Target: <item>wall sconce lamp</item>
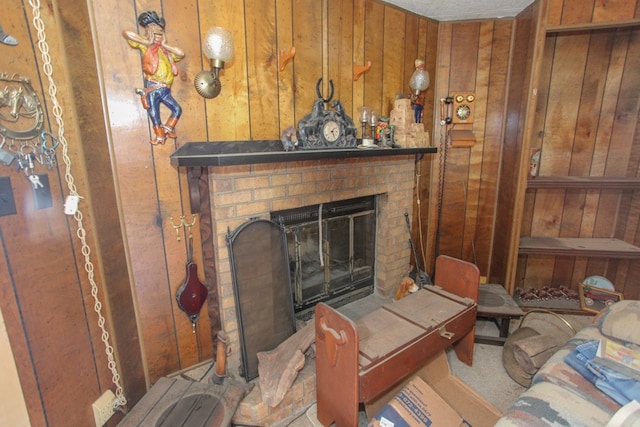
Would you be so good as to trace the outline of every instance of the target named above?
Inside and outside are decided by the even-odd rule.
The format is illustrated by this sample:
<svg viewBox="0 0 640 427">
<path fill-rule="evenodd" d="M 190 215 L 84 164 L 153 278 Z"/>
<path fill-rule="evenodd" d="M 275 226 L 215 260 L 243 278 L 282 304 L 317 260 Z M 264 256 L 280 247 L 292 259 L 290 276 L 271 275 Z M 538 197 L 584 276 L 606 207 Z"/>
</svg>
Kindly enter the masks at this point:
<svg viewBox="0 0 640 427">
<path fill-rule="evenodd" d="M 424 61 L 420 59 L 416 59 L 414 65 L 415 63 L 415 70 L 412 75 L 409 82 L 410 87 L 413 91 L 414 96 L 418 97 L 422 91 L 424 91 L 429 87 L 430 81 L 429 73 L 424 70 L 425 65 Z"/>
<path fill-rule="evenodd" d="M 424 70 L 425 66 L 424 60 L 420 59 L 416 59 L 414 63 L 415 65 L 415 70 L 410 78 L 409 85 L 412 91 L 410 98 L 414 112 L 414 118 L 416 123 L 422 123 L 422 114 L 425 96 L 423 92 L 429 87 L 430 81 L 428 72 Z"/>
<path fill-rule="evenodd" d="M 234 54 L 234 47 L 231 33 L 227 30 L 221 27 L 211 27 L 204 37 L 203 48 L 204 53 L 210 60 L 211 71 L 201 71 L 195 76 L 194 83 L 197 92 L 202 96 L 209 99 L 214 98 L 221 92 L 221 83 L 219 77 L 219 71 L 224 68 L 225 62 L 231 60 Z"/>
</svg>

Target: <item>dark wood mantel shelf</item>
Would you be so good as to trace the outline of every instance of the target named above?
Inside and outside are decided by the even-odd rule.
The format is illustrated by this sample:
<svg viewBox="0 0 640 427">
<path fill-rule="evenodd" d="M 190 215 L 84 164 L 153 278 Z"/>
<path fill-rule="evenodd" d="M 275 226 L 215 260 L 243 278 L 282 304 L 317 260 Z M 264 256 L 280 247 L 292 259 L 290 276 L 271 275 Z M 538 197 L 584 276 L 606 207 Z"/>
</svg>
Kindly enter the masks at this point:
<svg viewBox="0 0 640 427">
<path fill-rule="evenodd" d="M 402 148 L 383 149 L 379 148 L 344 148 L 320 150 L 299 150 L 285 152 L 282 147 L 282 143 L 278 140 L 263 140 L 259 141 L 233 141 L 211 142 L 189 142 L 183 145 L 171 155 L 171 164 L 178 166 L 196 167 L 201 166 L 221 166 L 310 160 L 352 158 L 378 157 L 404 155 L 415 155 L 420 157 L 425 154 L 438 152 L 436 147 Z"/>
</svg>

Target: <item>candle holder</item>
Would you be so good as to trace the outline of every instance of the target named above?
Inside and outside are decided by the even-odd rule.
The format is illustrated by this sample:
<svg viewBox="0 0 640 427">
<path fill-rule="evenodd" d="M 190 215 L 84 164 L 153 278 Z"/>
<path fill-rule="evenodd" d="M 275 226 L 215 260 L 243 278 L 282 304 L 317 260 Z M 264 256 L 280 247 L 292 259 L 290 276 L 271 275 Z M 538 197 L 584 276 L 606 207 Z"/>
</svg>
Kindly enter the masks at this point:
<svg viewBox="0 0 640 427">
<path fill-rule="evenodd" d="M 369 122 L 371 130 L 371 137 L 373 141 L 372 145 L 376 145 L 376 130 L 378 123 L 378 113 L 374 111 L 372 111 L 369 116 Z"/>
<path fill-rule="evenodd" d="M 370 147 L 375 146 L 374 135 L 375 128 L 371 127 L 371 122 L 372 114 L 376 114 L 368 107 L 362 107 L 359 116 L 362 128 L 362 147 Z"/>
</svg>

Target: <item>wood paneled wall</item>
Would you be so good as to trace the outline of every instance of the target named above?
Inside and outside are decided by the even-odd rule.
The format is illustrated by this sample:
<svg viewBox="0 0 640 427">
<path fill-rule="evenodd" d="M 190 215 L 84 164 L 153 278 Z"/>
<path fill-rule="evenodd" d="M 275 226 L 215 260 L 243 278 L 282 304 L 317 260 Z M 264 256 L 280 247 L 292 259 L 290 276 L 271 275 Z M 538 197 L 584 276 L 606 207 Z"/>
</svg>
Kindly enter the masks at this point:
<svg viewBox="0 0 640 427">
<path fill-rule="evenodd" d="M 312 109 L 317 78 L 323 77 L 325 93 L 332 79 L 336 94 L 352 117 L 363 104 L 388 115 L 396 93 L 407 92 L 415 58 L 425 58 L 433 79 L 435 72 L 438 23 L 371 0 L 305 0 L 164 2 L 157 0 L 78 3 L 71 0 L 54 0 L 41 9 L 65 119 L 65 127 L 82 207 L 102 302 L 129 404 L 134 405 L 157 378 L 211 358 L 213 353 L 209 318 L 203 310 L 195 335 L 188 319 L 175 305 L 175 292 L 185 279 L 189 229 L 173 227 L 183 214 L 191 222 L 186 172 L 171 166 L 168 156 L 185 141 L 278 139 L 282 130 L 296 123 Z M 0 305 L 7 327 L 32 425 L 92 425 L 91 403 L 107 388 L 114 389 L 101 340 L 80 244 L 76 242 L 74 220 L 64 215 L 62 205 L 66 194 L 63 165 L 48 172 L 54 201 L 53 209 L 34 210 L 29 184 L 23 173 L 1 166 L 0 175 L 10 175 L 19 214 L 0 218 L 0 271 Z M 155 10 L 166 19 L 167 42 L 186 51 L 171 92 L 183 108 L 176 141 L 153 147 L 148 144 L 151 136 L 147 115 L 133 89 L 143 84 L 139 53 L 128 46 L 121 33 L 125 29 L 140 31 L 135 19 L 144 10 Z M 4 30 L 20 39 L 18 47 L 1 46 L 0 71 L 30 76 L 47 110 L 47 130 L 57 132 L 31 20 L 30 5 L 26 0 L 5 7 L 0 21 Z M 195 74 L 209 65 L 201 52 L 201 38 L 213 24 L 231 29 L 237 52 L 222 72 L 222 94 L 212 101 L 201 98 L 192 86 Z M 199 218 L 193 228 L 194 256 L 203 281 Z M 282 71 L 278 68 L 278 53 L 296 46 L 296 58 Z M 433 84 L 427 93 L 426 129 L 432 129 Z M 354 82 L 353 65 L 372 61 L 371 70 Z M 209 307 L 214 316 L 218 307 Z"/>
<path fill-rule="evenodd" d="M 476 95 L 474 120 L 472 125 L 466 124 L 441 125 L 438 111 L 432 143 L 440 148 L 440 157 L 430 165 L 434 168 L 430 185 L 429 209 L 430 267 L 437 255 L 444 254 L 477 263 L 482 275 L 487 275 L 491 258 L 493 225 L 495 214 L 498 187 L 497 183 L 502 147 L 507 78 L 510 67 L 511 43 L 513 28 L 513 19 L 476 22 L 441 23 L 438 39 L 437 100 L 456 92 L 472 92 Z M 450 132 L 463 129 L 472 130 L 477 142 L 470 148 L 453 148 L 449 146 Z M 444 184 L 441 199 L 438 195 L 442 176 Z M 440 224 L 436 223 L 441 210 Z"/>
</svg>

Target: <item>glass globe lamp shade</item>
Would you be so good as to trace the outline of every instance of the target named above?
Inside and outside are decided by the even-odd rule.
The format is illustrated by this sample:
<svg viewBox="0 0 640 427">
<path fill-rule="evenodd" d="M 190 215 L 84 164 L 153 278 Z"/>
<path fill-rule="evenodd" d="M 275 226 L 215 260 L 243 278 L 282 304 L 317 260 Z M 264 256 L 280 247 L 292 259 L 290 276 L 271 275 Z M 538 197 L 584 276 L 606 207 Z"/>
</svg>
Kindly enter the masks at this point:
<svg viewBox="0 0 640 427">
<path fill-rule="evenodd" d="M 409 84 L 410 88 L 414 91 L 416 95 L 425 90 L 429 87 L 430 81 L 429 73 L 422 69 L 416 69 L 411 76 Z"/>
<path fill-rule="evenodd" d="M 221 27 L 213 27 L 209 29 L 204 38 L 203 47 L 204 54 L 211 60 L 213 67 L 220 68 L 224 68 L 224 62 L 231 60 L 234 54 L 234 46 L 231 33 L 227 30 Z"/>
<path fill-rule="evenodd" d="M 234 46 L 231 33 L 227 30 L 221 27 L 213 27 L 209 29 L 204 38 L 203 45 L 203 52 L 210 61 L 211 71 L 202 71 L 197 74 L 194 79 L 194 84 L 197 92 L 202 96 L 209 99 L 217 97 L 221 90 L 220 73 L 220 69 L 223 69 L 225 62 L 231 60 L 234 54 Z"/>
</svg>

